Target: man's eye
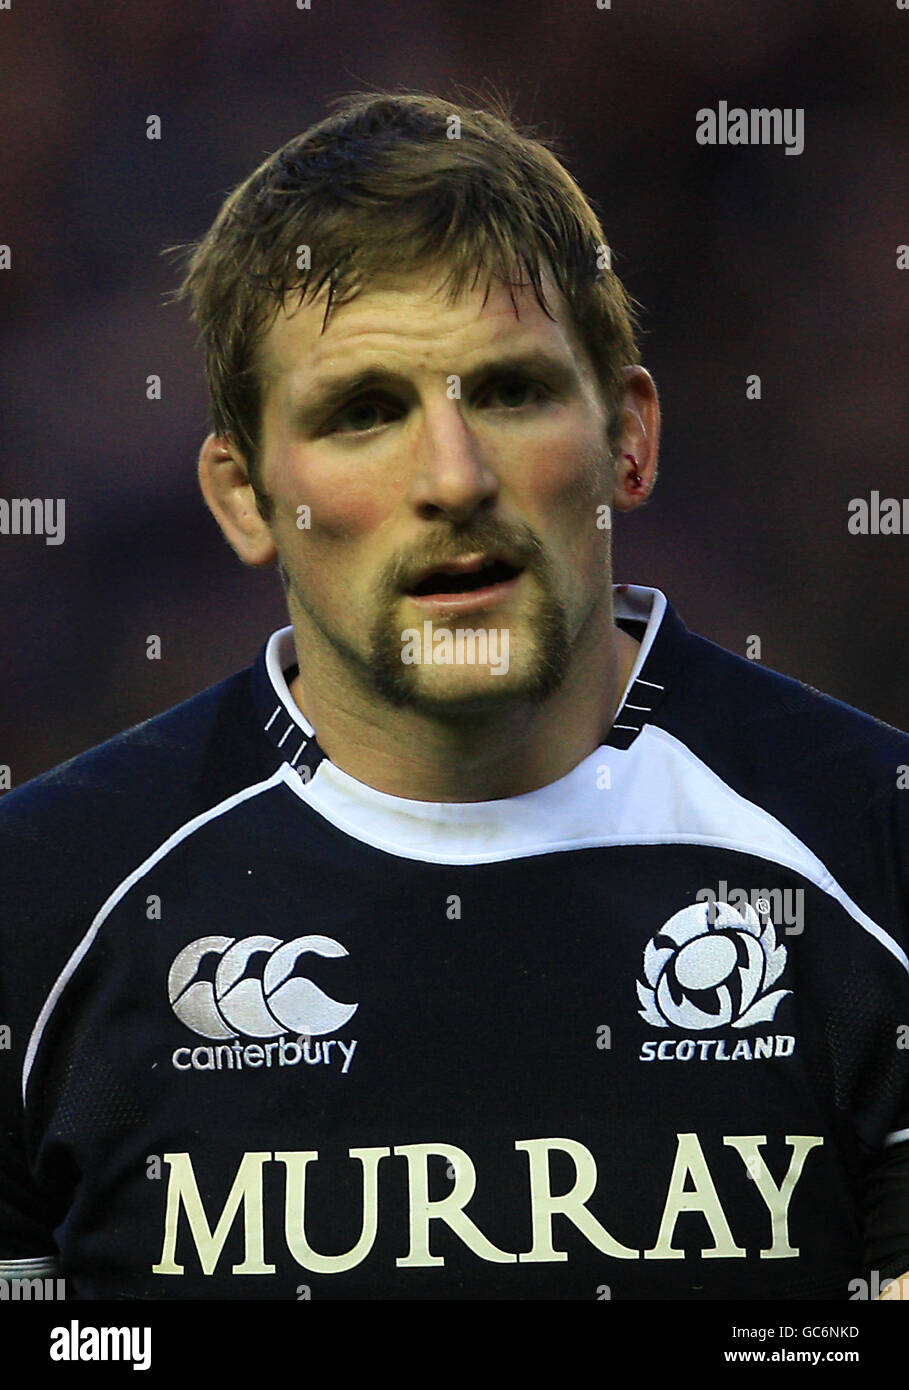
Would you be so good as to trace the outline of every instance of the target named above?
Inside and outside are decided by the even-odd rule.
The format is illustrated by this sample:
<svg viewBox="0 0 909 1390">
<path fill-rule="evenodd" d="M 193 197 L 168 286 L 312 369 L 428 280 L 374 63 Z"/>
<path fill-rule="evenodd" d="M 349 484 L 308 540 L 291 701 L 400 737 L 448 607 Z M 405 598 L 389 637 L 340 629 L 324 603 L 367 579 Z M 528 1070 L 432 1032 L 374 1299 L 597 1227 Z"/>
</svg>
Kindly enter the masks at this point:
<svg viewBox="0 0 909 1390">
<path fill-rule="evenodd" d="M 357 401 L 344 408 L 335 418 L 329 428 L 329 433 L 367 433 L 383 421 L 375 416 L 387 416 L 395 410 L 393 403 L 377 398 Z M 483 392 L 483 397 L 498 397 L 504 404 L 506 409 L 518 409 L 529 403 L 545 400 L 547 394 L 544 388 L 534 381 L 518 377 L 500 378 Z M 342 427 L 350 424 L 352 428 Z"/>
<path fill-rule="evenodd" d="M 356 433 L 367 432 L 379 422 L 369 418 L 377 413 L 381 414 L 390 410 L 391 406 L 378 400 L 363 400 L 352 404 L 346 408 L 336 417 L 331 426 L 331 432 L 338 433 Z M 354 423 L 354 428 L 350 430 L 340 428 L 345 421 Z"/>
<path fill-rule="evenodd" d="M 543 388 L 534 381 L 518 377 L 512 378 L 503 378 L 493 384 L 490 390 L 490 395 L 498 395 L 505 398 L 505 404 L 511 408 L 517 408 L 529 402 L 514 399 L 515 395 L 526 397 L 527 393 L 532 393 L 532 399 L 538 401 L 544 399 L 546 394 Z"/>
</svg>

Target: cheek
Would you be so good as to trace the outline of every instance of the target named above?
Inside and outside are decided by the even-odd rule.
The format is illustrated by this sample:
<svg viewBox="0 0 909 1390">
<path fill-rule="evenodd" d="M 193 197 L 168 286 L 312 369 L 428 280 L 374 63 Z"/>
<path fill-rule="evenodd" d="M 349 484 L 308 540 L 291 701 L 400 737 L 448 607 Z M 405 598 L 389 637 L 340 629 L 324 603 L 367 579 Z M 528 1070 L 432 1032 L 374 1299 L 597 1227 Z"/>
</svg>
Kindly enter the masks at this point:
<svg viewBox="0 0 909 1390">
<path fill-rule="evenodd" d="M 589 438 L 580 443 L 576 435 L 569 439 L 554 436 L 537 454 L 524 475 L 528 489 L 527 498 L 542 521 L 557 530 L 575 531 L 587 515 L 595 516 L 596 504 L 609 498 L 611 473 L 607 450 L 599 439 Z"/>
<path fill-rule="evenodd" d="M 389 493 L 378 489 L 362 468 L 355 470 L 301 464 L 299 460 L 287 459 L 278 463 L 272 472 L 274 497 L 277 505 L 291 527 L 298 529 L 295 521 L 304 505 L 308 510 L 308 525 L 304 528 L 307 539 L 314 543 L 353 540 L 369 535 L 379 527 L 390 512 Z"/>
<path fill-rule="evenodd" d="M 525 519 L 542 541 L 548 553 L 555 584 L 568 607 L 585 605 L 591 592 L 598 591 L 609 572 L 611 549 L 610 532 L 602 526 L 601 504 L 612 502 L 612 473 L 608 451 L 598 434 L 591 433 L 581 440 L 573 431 L 570 440 L 564 436 L 551 438 L 543 449 L 537 451 L 525 476 L 526 488 L 521 492 Z"/>
</svg>

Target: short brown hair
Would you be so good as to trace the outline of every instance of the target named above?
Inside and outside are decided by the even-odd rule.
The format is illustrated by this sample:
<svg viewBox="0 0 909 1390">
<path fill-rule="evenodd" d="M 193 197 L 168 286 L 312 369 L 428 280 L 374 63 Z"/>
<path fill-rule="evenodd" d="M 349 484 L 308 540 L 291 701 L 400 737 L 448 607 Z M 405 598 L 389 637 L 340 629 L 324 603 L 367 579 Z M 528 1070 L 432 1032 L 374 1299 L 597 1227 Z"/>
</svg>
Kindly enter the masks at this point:
<svg viewBox="0 0 909 1390">
<path fill-rule="evenodd" d="M 258 473 L 262 381 L 258 350 L 286 297 L 296 292 L 300 303 L 329 286 L 323 332 L 333 303 L 344 304 L 372 282 L 404 277 L 436 264 L 447 267 L 448 301 L 454 303 L 471 274 L 500 275 L 508 284 L 524 284 L 523 265 L 542 310 L 550 315 L 541 286 L 541 261 L 547 264 L 571 311 L 572 325 L 593 366 L 609 413 L 609 441 L 614 450 L 621 429 L 622 365 L 640 362 L 633 304 L 611 266 L 601 224 L 581 189 L 553 152 L 553 144 L 519 128 L 501 97 L 486 98 L 487 109 L 473 109 L 430 94 L 379 92 L 352 93 L 329 103 L 338 110 L 274 152 L 229 195 L 204 238 L 181 251 L 190 252 L 186 274 L 174 297 L 189 299 L 204 347 L 213 431 L 232 436 L 246 459 L 261 504 Z M 301 247 L 310 247 L 311 266 L 298 269 Z"/>
</svg>

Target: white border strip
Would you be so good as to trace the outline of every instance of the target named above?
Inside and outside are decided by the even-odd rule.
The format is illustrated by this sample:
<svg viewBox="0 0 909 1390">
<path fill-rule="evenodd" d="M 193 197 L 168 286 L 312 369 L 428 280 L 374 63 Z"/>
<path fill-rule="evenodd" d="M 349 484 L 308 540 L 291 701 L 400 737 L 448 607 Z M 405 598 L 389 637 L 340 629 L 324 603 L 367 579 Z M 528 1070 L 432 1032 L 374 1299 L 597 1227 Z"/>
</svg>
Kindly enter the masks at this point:
<svg viewBox="0 0 909 1390">
<path fill-rule="evenodd" d="M 27 1279 L 59 1276 L 60 1271 L 56 1256 L 51 1255 L 44 1256 L 5 1260 L 0 1260 L 0 1278 L 7 1279 Z"/>
<path fill-rule="evenodd" d="M 267 642 L 265 656 L 266 670 L 275 693 L 296 725 L 304 730 L 310 738 L 315 737 L 315 732 L 292 697 L 283 670 L 285 662 L 290 666 L 296 659 L 292 624 L 274 632 Z"/>
<path fill-rule="evenodd" d="M 632 585 L 624 585 L 624 593 L 617 593 L 613 586 L 613 617 L 626 620 L 645 621 L 646 627 L 639 648 L 638 654 L 622 695 L 621 701 L 615 712 L 614 719 L 620 714 L 633 687 L 647 661 L 668 606 L 668 601 L 664 593 L 658 589 Z M 641 682 L 660 690 L 665 688 L 649 681 Z"/>
<path fill-rule="evenodd" d="M 45 1027 L 66 985 L 85 956 L 104 921 L 131 888 L 176 846 L 202 826 L 247 800 L 286 781 L 286 765 L 282 764 L 276 772 L 267 780 L 243 789 L 187 822 L 171 835 L 144 861 L 113 890 L 95 917 L 86 933 L 71 955 L 52 988 L 34 1026 L 25 1055 L 22 1080 L 22 1096 L 24 1105 L 28 1080 Z"/>
</svg>

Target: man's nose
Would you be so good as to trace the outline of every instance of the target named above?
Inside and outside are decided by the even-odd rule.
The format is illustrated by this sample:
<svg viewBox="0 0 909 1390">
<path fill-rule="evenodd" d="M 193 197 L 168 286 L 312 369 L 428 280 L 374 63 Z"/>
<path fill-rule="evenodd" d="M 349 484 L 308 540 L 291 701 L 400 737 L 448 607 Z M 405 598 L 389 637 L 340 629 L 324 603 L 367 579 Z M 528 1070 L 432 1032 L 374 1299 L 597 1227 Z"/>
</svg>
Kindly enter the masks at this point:
<svg viewBox="0 0 909 1390">
<path fill-rule="evenodd" d="M 436 519 L 441 515 L 463 522 L 468 519 L 480 508 L 487 507 L 498 494 L 499 482 L 481 443 L 464 419 L 457 400 L 446 400 L 426 409 L 416 449 L 411 496 L 413 505 L 425 519 Z"/>
</svg>

